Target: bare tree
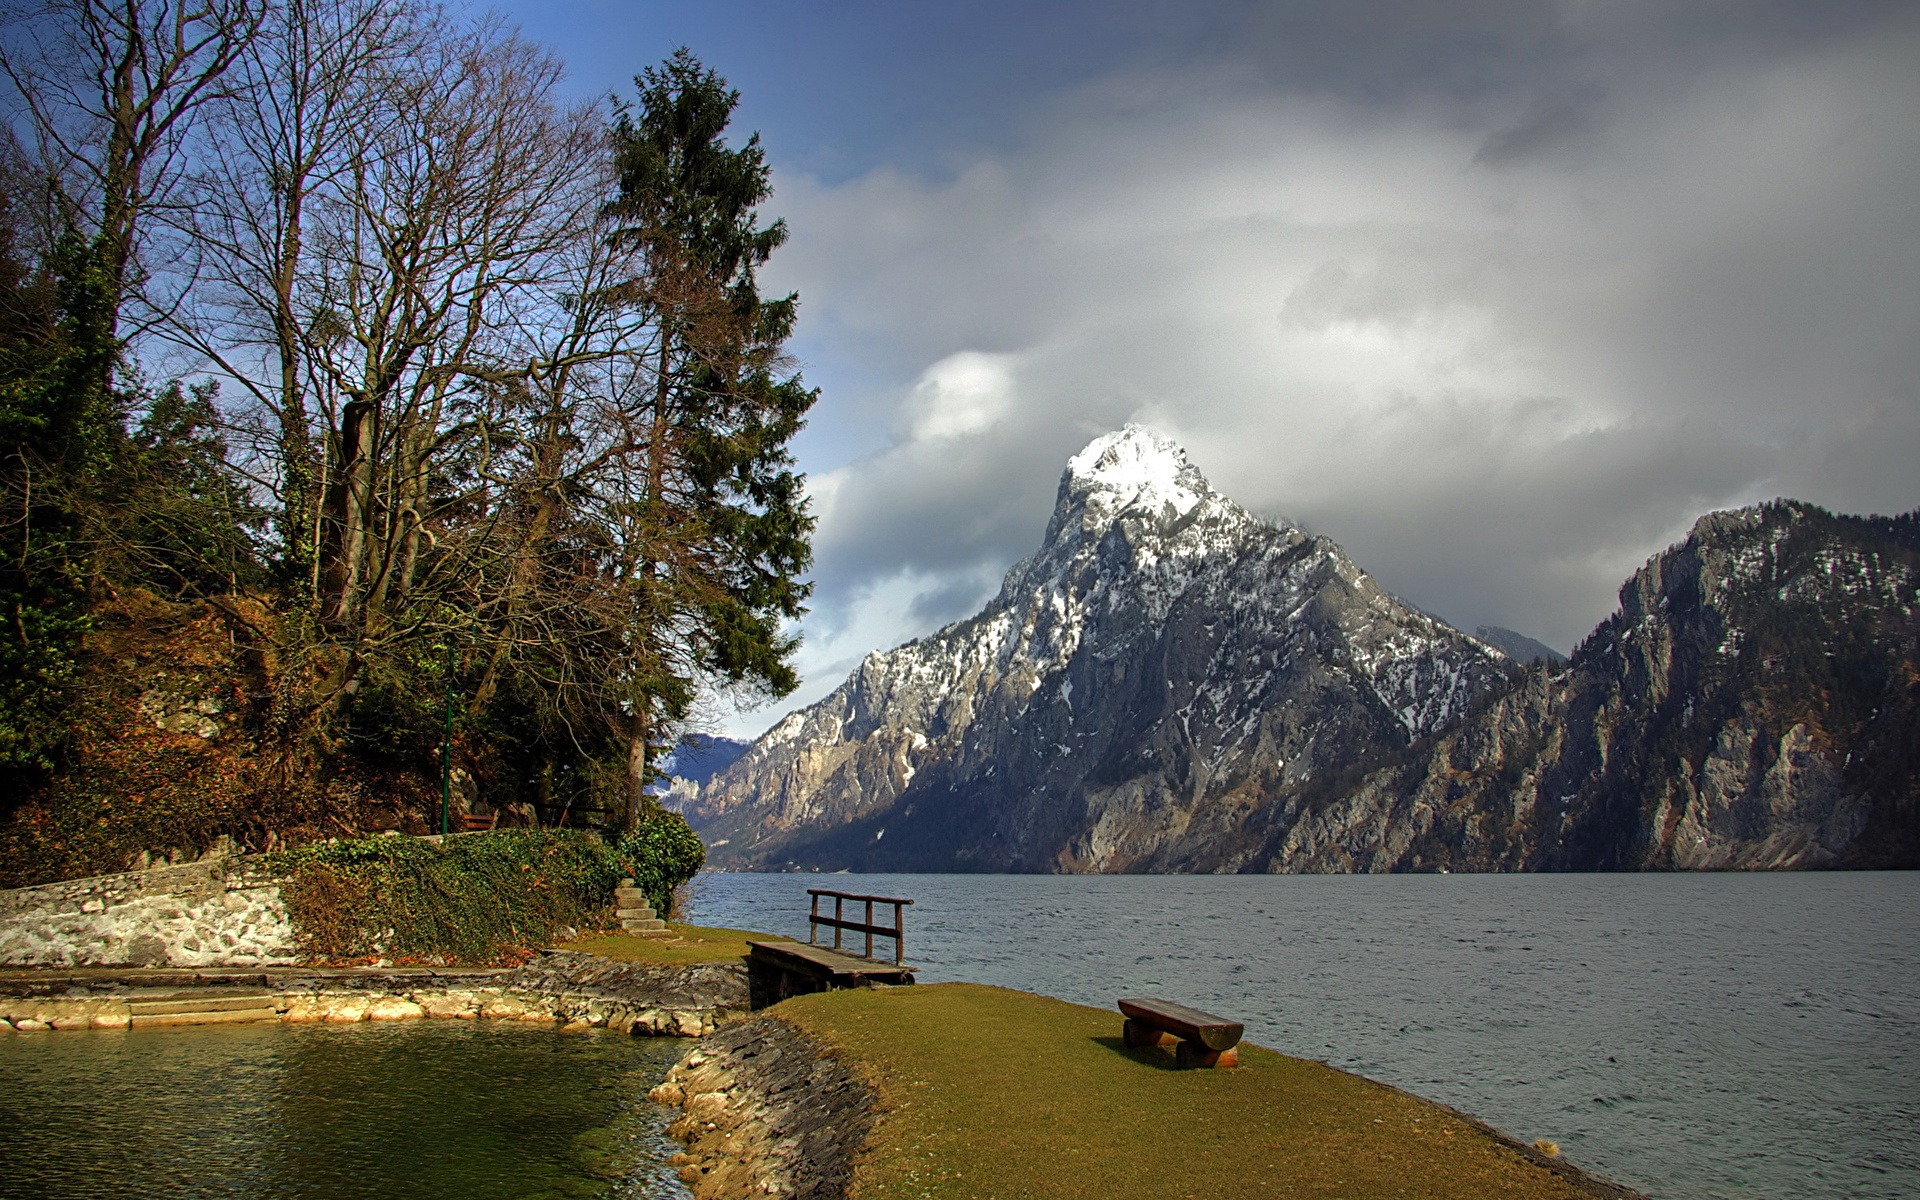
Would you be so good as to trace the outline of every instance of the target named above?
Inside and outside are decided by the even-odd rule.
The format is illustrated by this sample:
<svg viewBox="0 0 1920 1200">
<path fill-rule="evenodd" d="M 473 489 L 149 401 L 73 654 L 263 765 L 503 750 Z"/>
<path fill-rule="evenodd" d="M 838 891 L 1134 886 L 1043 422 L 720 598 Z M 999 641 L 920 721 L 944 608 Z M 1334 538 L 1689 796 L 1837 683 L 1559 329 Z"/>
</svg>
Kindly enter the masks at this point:
<svg viewBox="0 0 1920 1200">
<path fill-rule="evenodd" d="M 0 50 L 0 66 L 28 115 L 39 153 L 59 191 L 68 228 L 88 235 L 112 332 L 127 291 L 141 282 L 138 269 L 153 215 L 181 203 L 180 185 L 187 160 L 185 147 L 206 109 L 232 96 L 229 70 L 253 42 L 262 24 L 264 0 L 47 0 L 9 13 L 12 37 Z"/>
<path fill-rule="evenodd" d="M 491 540 L 485 533 L 502 484 L 498 460 L 514 452 L 514 414 L 499 412 L 494 381 L 530 373 L 528 325 L 555 320 L 554 284 L 591 223 L 601 165 L 597 114 L 553 102 L 560 67 L 545 54 L 488 23 L 446 28 L 388 0 L 313 0 L 284 9 L 244 69 L 260 84 L 232 106 L 210 143 L 192 230 L 202 252 L 203 300 L 174 325 L 175 339 L 200 351 L 256 405 L 271 433 L 267 456 L 283 509 L 281 553 L 311 597 L 315 649 L 328 665 L 314 701 L 323 710 L 349 693 L 365 664 L 424 634 L 442 636 L 456 607 L 472 613 Z"/>
<path fill-rule="evenodd" d="M 176 225 L 191 253 L 194 298 L 161 331 L 209 363 L 248 400 L 268 438 L 250 459 L 276 501 L 280 580 L 293 595 L 310 598 L 317 584 L 319 495 L 325 467 L 312 411 L 305 334 L 311 314 L 304 290 L 313 270 L 307 230 L 317 195 L 350 183 L 356 131 L 393 118 L 373 84 L 404 67 L 428 34 L 417 8 L 392 0 L 284 0 L 270 9 L 259 36 L 232 68 L 235 101 L 206 126 L 191 180 L 191 204 L 178 211 Z"/>
</svg>

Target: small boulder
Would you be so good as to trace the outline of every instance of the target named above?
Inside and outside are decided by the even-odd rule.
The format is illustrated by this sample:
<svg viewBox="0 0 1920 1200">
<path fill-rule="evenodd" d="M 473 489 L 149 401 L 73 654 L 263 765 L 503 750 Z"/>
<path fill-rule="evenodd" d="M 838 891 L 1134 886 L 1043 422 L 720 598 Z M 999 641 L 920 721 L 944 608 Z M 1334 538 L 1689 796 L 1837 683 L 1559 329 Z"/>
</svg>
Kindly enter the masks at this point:
<svg viewBox="0 0 1920 1200">
<path fill-rule="evenodd" d="M 375 1000 L 366 1010 L 366 1019 L 373 1021 L 387 1021 L 419 1018 L 426 1015 L 426 1011 L 420 1004 L 395 996 L 384 996 Z"/>
</svg>

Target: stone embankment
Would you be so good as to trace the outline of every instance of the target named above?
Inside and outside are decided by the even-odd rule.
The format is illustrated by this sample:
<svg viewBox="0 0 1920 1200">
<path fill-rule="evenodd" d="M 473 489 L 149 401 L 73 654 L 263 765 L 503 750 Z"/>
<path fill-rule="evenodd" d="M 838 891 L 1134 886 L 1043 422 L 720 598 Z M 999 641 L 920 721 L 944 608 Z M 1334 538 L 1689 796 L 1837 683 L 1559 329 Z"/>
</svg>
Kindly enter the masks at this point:
<svg viewBox="0 0 1920 1200">
<path fill-rule="evenodd" d="M 86 967 L 128 965 L 193 968 L 220 966 L 287 965 L 297 962 L 292 926 L 276 879 L 253 868 L 249 859 L 227 858 L 0 891 L 0 966 Z"/>
<path fill-rule="evenodd" d="M 501 1019 L 552 1023 L 565 1028 L 605 1027 L 640 1035 L 699 1037 L 748 1012 L 745 967 L 727 962 L 675 966 L 617 962 L 583 954 L 553 950 L 520 968 L 380 969 L 146 970 L 0 971 L 0 1033 L 245 1020 L 346 1023 L 416 1018 Z"/>
<path fill-rule="evenodd" d="M 667 1132 L 688 1148 L 669 1159 L 697 1200 L 736 1200 L 772 1196 L 802 1200 L 836 1200 L 846 1194 L 857 1155 L 879 1114 L 878 1096 L 837 1059 L 790 1024 L 765 1015 L 732 1025 L 705 1039 L 675 1066 L 650 1098 L 683 1110 Z"/>
</svg>

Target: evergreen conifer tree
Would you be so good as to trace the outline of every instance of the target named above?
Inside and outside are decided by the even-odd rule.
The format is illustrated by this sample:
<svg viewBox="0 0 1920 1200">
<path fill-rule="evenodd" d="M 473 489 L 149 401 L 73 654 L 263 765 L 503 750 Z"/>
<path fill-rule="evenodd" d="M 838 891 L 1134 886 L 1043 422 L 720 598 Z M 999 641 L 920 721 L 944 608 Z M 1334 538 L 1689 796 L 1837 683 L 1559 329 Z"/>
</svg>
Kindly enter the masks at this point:
<svg viewBox="0 0 1920 1200">
<path fill-rule="evenodd" d="M 618 566 L 630 588 L 635 615 L 625 634 L 623 694 L 627 751 L 624 826 L 631 829 L 644 811 L 654 756 L 677 732 L 705 678 L 784 695 L 798 684 L 789 660 L 797 641 L 782 632 L 782 622 L 800 614 L 809 588 L 798 578 L 810 563 L 811 516 L 787 447 L 817 396 L 790 369 L 783 347 L 794 325 L 797 297 L 761 298 L 755 272 L 787 237 L 784 222 L 761 226 L 755 209 L 772 191 L 757 134 L 735 149 L 722 140 L 739 96 L 684 48 L 637 78 L 639 106 L 621 113 L 613 129 L 619 192 L 608 208 L 615 244 L 634 253 L 639 271 L 631 283 L 637 316 L 650 326 L 651 339 L 627 404 L 628 434 L 642 449 L 622 503 L 611 508 L 626 527 L 614 544 L 630 548 Z"/>
</svg>

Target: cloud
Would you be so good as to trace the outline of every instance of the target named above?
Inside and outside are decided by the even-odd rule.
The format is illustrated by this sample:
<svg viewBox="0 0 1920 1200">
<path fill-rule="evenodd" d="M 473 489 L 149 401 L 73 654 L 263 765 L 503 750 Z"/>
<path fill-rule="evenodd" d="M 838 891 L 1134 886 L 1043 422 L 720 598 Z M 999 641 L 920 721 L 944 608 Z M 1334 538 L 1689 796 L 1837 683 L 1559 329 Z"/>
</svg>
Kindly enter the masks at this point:
<svg viewBox="0 0 1920 1200">
<path fill-rule="evenodd" d="M 949 356 L 930 366 L 910 393 L 905 406 L 907 440 L 934 441 L 979 435 L 988 431 L 1006 416 L 1014 399 L 1008 356 L 965 351 Z"/>
<path fill-rule="evenodd" d="M 1551 49 L 1483 84 L 1388 94 L 1326 73 L 1292 86 L 1253 55 L 1115 74 L 1055 98 L 1032 116 L 1024 142 L 936 180 L 883 169 L 836 184 L 783 175 L 776 203 L 795 233 L 768 276 L 803 293 L 801 351 L 827 395 L 809 453 L 821 515 L 811 669 L 835 668 L 970 610 L 1038 540 L 1066 457 L 1096 434 L 1138 419 L 1181 439 L 1218 488 L 1258 511 L 1291 517 L 1341 542 L 1391 589 L 1461 625 L 1502 624 L 1567 648 L 1607 611 L 1625 574 L 1711 509 L 1787 493 L 1849 511 L 1920 505 L 1920 161 L 1920 23 L 1876 12 L 1797 41 L 1785 16 L 1743 24 L 1716 9 L 1678 34 L 1648 6 L 1566 5 L 1561 23 L 1529 33 Z M 809 697 L 838 681 L 810 678 Z"/>
</svg>

